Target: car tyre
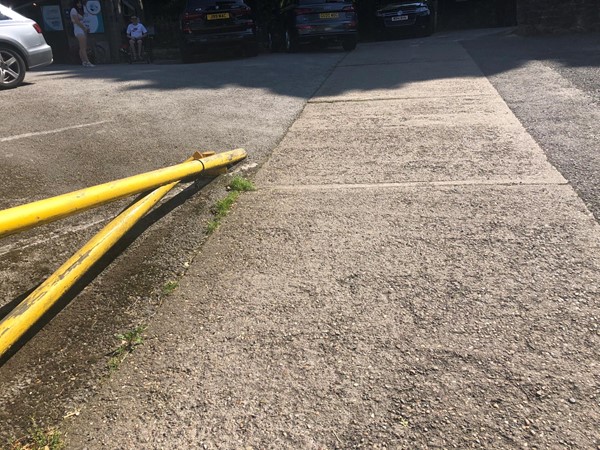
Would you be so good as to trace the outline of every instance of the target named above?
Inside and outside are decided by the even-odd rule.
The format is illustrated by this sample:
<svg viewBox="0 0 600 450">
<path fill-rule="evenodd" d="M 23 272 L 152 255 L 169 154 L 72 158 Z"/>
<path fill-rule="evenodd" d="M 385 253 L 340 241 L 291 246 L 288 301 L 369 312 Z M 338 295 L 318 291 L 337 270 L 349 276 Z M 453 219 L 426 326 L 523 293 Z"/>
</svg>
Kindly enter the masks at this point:
<svg viewBox="0 0 600 450">
<path fill-rule="evenodd" d="M 285 48 L 287 53 L 294 53 L 298 51 L 298 44 L 297 39 L 289 29 L 285 31 Z"/>
<path fill-rule="evenodd" d="M 347 39 L 343 41 L 342 46 L 345 51 L 353 51 L 357 46 L 357 40 L 353 38 L 351 39 Z"/>
<path fill-rule="evenodd" d="M 18 52 L 8 47 L 0 46 L 0 90 L 14 88 L 20 85 L 23 81 L 25 76 L 26 70 L 25 62 Z"/>
</svg>

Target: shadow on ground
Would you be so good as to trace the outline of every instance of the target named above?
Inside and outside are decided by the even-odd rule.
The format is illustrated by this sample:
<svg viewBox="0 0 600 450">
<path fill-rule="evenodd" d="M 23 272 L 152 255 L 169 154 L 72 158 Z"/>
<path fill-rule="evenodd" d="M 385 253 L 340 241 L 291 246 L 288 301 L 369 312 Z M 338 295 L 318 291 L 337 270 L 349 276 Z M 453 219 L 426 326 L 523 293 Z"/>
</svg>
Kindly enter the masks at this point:
<svg viewBox="0 0 600 450">
<path fill-rule="evenodd" d="M 333 48 L 324 50 L 310 49 L 294 54 L 263 54 L 255 58 L 214 57 L 204 62 L 189 64 L 117 65 L 98 66 L 92 70 L 69 66 L 55 66 L 43 76 L 51 78 L 94 79 L 110 80 L 115 83 L 123 85 L 122 90 L 210 90 L 230 86 L 265 89 L 281 95 L 307 97 L 311 94 L 302 88 L 301 80 L 310 76 L 315 66 L 334 60 L 346 61 L 351 60 L 357 52 L 370 52 L 375 46 L 398 47 L 398 61 L 386 61 L 387 64 L 411 65 L 439 61 L 439 54 L 435 51 L 453 41 L 464 42 L 468 47 L 470 42 L 476 42 L 475 46 L 493 56 L 493 62 L 486 66 L 486 75 L 508 71 L 521 66 L 532 60 L 542 60 L 551 61 L 567 67 L 600 67 L 600 35 L 596 33 L 538 37 L 524 37 L 514 34 L 511 28 L 440 33 L 428 38 L 398 39 L 375 43 L 360 44 L 357 51 L 349 53 Z M 415 75 L 407 78 L 406 72 L 399 70 L 397 80 L 374 77 L 353 87 L 364 91 L 397 88 L 407 83 L 457 77 L 478 77 L 481 73 L 467 65 L 448 66 L 447 71 L 415 71 Z M 281 81 L 296 77 L 299 83 L 291 85 Z M 344 92 L 344 87 L 340 86 L 330 94 L 340 94 Z M 356 65 L 363 65 L 378 63 L 375 58 L 371 63 L 365 62 Z M 132 85 L 132 81 L 140 82 Z"/>
</svg>

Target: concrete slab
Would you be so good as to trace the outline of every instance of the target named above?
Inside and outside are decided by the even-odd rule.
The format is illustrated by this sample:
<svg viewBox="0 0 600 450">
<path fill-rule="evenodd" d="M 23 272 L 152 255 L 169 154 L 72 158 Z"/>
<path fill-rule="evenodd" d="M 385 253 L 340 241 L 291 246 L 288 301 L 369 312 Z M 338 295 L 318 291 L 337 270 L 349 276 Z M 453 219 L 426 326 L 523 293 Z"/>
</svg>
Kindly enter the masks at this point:
<svg viewBox="0 0 600 450">
<path fill-rule="evenodd" d="M 597 446 L 597 366 L 600 355 L 598 324 L 600 227 L 574 192 L 545 160 L 544 156 L 470 59 L 451 62 L 339 66 L 256 177 L 258 192 L 243 195 L 195 260 L 180 285 L 156 315 L 145 341 L 75 422 L 68 434 L 73 448 L 182 448 L 192 442 L 207 448 L 471 448 L 558 447 L 589 448 Z M 522 180 L 542 185 L 515 185 Z"/>
<path fill-rule="evenodd" d="M 551 183 L 567 183 L 564 179 L 547 161 L 545 156 L 531 137 L 520 127 L 500 127 L 492 125 L 474 125 L 468 126 L 438 125 L 434 126 L 404 126 L 373 129 L 370 133 L 346 131 L 341 133 L 320 132 L 318 128 L 310 133 L 311 138 L 307 140 L 306 131 L 290 132 L 256 179 L 260 185 L 282 185 L 376 183 L 446 182 Z"/>
<path fill-rule="evenodd" d="M 271 157 L 264 170 L 258 176 L 257 181 L 265 185 L 343 184 L 431 182 L 566 183 L 564 179 L 547 161 L 543 152 L 518 121 L 510 110 L 497 94 L 482 96 L 469 95 L 462 97 L 321 103 L 309 104 Z"/>
<path fill-rule="evenodd" d="M 479 95 L 475 94 L 455 97 L 386 99 L 375 101 L 337 102 L 328 103 L 324 102 L 306 104 L 300 120 L 294 122 L 290 129 L 294 132 L 308 131 L 329 132 L 333 130 L 344 132 L 357 129 L 366 131 L 403 126 L 418 127 L 446 125 L 452 124 L 465 126 L 491 124 L 499 126 L 520 126 L 520 123 L 508 107 L 497 94 L 487 95 Z"/>
<path fill-rule="evenodd" d="M 356 50 L 350 53 L 340 62 L 339 66 L 365 65 L 372 64 L 411 63 L 430 61 L 449 62 L 461 60 L 469 60 L 470 58 L 465 50 L 461 46 L 454 42 L 450 42 L 426 39 L 412 39 L 408 40 L 398 40 L 385 42 L 369 43 L 361 43 Z"/>
<path fill-rule="evenodd" d="M 466 430 L 478 430 L 477 441 L 484 446 L 528 438 L 529 431 L 513 424 L 530 420 L 543 430 L 552 425 L 553 432 L 535 436 L 540 447 L 550 447 L 569 436 L 571 424 L 565 420 L 565 399 L 577 395 L 577 407 L 568 409 L 568 418 L 587 430 L 595 430 L 598 346 L 588 344 L 596 322 L 600 261 L 599 228 L 570 187 L 469 187 L 316 190 L 308 202 L 303 192 L 261 191 L 242 198 L 235 213 L 204 247 L 202 262 L 191 267 L 176 297 L 165 303 L 145 344 L 115 380 L 116 389 L 106 390 L 84 416 L 86 435 L 75 430 L 70 434 L 72 448 L 99 448 L 96 439 L 110 426 L 110 445 L 116 448 L 177 448 L 176 443 L 197 442 L 234 449 L 239 443 L 256 448 L 356 448 L 362 439 L 391 447 L 435 446 L 462 447 L 473 439 Z M 584 447 L 594 438 L 579 434 L 575 441 Z M 544 399 L 536 402 L 536 389 Z M 569 326 L 568 337 L 560 330 Z"/>
<path fill-rule="evenodd" d="M 431 62 L 404 64 L 368 65 L 338 67 L 321 87 L 310 102 L 364 100 L 368 99 L 452 97 L 461 96 L 477 93 L 481 95 L 495 94 L 495 90 L 485 78 L 476 64 L 471 59 L 462 61 L 449 61 L 442 64 Z"/>
</svg>

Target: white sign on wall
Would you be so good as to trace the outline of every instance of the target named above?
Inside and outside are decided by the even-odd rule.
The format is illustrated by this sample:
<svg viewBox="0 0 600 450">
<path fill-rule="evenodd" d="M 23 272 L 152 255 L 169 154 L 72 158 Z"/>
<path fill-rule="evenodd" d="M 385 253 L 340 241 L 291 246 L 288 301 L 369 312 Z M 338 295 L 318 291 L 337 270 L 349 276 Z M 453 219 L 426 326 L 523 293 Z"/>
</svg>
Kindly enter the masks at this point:
<svg viewBox="0 0 600 450">
<path fill-rule="evenodd" d="M 42 13 L 44 29 L 46 31 L 63 31 L 63 26 L 61 10 L 59 5 L 48 5 L 46 6 L 42 6 Z"/>
<path fill-rule="evenodd" d="M 83 21 L 85 25 L 87 25 L 89 29 L 91 34 L 98 33 L 104 33 L 104 27 L 103 18 L 101 12 L 101 5 L 100 1 L 96 0 L 88 0 L 84 8 L 84 17 Z"/>
</svg>

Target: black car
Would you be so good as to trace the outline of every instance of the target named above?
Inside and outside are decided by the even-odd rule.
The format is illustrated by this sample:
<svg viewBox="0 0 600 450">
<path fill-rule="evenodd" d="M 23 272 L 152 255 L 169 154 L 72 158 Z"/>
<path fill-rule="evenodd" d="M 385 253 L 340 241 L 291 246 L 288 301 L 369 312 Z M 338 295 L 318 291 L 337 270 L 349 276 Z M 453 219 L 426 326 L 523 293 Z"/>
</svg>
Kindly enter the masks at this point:
<svg viewBox="0 0 600 450">
<path fill-rule="evenodd" d="M 269 28 L 268 39 L 271 50 L 276 51 L 282 48 L 289 52 L 296 52 L 301 44 L 316 43 L 323 45 L 341 44 L 346 51 L 350 51 L 356 48 L 358 39 L 357 28 L 357 15 L 351 0 L 282 0 L 274 12 L 274 17 Z"/>
<path fill-rule="evenodd" d="M 183 62 L 190 62 L 194 54 L 219 51 L 224 48 L 231 47 L 243 49 L 248 56 L 256 56 L 258 52 L 258 46 L 256 36 L 256 28 L 251 8 L 241 0 L 187 0 L 184 12 L 181 17 L 181 50 Z"/>
<path fill-rule="evenodd" d="M 379 0 L 377 6 L 376 14 L 377 24 L 377 30 L 380 35 L 384 35 L 393 32 L 406 32 L 428 36 L 434 32 L 435 26 L 435 15 L 432 5 L 426 0 L 422 1 L 390 0 Z"/>
</svg>

